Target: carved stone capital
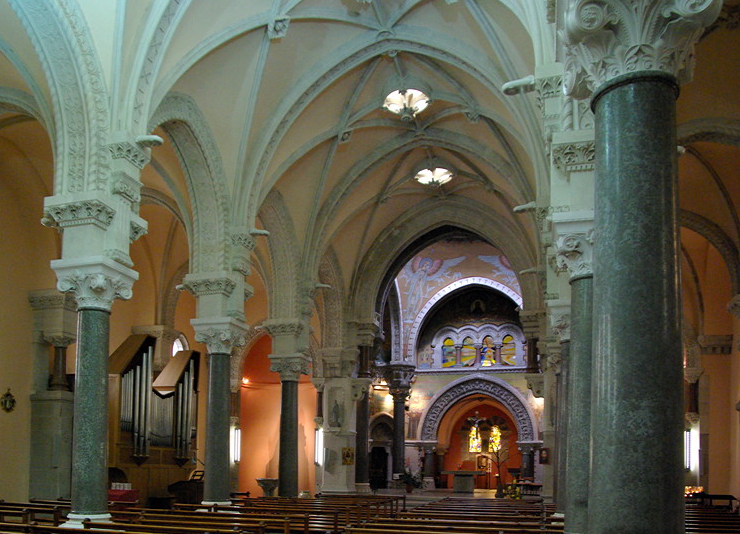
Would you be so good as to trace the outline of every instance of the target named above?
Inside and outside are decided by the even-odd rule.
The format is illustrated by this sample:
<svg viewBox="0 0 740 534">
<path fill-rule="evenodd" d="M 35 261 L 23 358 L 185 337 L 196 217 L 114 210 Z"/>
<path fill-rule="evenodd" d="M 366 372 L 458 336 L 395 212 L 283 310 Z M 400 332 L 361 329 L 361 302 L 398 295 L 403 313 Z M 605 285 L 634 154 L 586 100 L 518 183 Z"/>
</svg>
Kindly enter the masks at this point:
<svg viewBox="0 0 740 534">
<path fill-rule="evenodd" d="M 684 367 L 684 380 L 690 384 L 696 383 L 704 372 L 704 369 L 700 367 Z"/>
<path fill-rule="evenodd" d="M 233 348 L 244 346 L 245 340 L 245 334 L 248 328 L 245 324 L 230 317 L 218 317 L 214 318 L 201 318 L 191 319 L 191 324 L 195 331 L 195 340 L 206 345 L 209 354 L 231 354 Z"/>
<path fill-rule="evenodd" d="M 553 229 L 555 236 L 555 246 L 557 254 L 557 267 L 567 268 L 571 280 L 593 275 L 593 212 L 587 212 L 553 214 Z"/>
<path fill-rule="evenodd" d="M 296 336 L 300 335 L 304 326 L 302 322 L 295 320 L 283 320 L 278 319 L 274 320 L 270 320 L 264 321 L 262 325 L 271 336 L 291 335 Z"/>
<path fill-rule="evenodd" d="M 389 386 L 390 393 L 396 398 L 397 395 L 408 395 L 412 383 L 415 377 L 415 366 L 411 364 L 401 363 L 391 363 L 384 367 L 385 378 Z"/>
<path fill-rule="evenodd" d="M 51 261 L 51 267 L 56 273 L 58 281 L 57 285 L 58 291 L 74 293 L 79 309 L 97 309 L 110 311 L 114 299 L 128 300 L 132 295 L 132 285 L 138 278 L 138 273 L 106 257 L 97 256 L 78 259 L 63 259 Z"/>
<path fill-rule="evenodd" d="M 553 335 L 557 337 L 561 343 L 570 340 L 570 335 L 571 319 L 569 307 L 558 307 L 558 309 L 551 310 L 550 317 L 550 324 Z"/>
<path fill-rule="evenodd" d="M 358 322 L 355 323 L 357 334 L 357 343 L 361 346 L 373 346 L 378 335 L 380 329 L 378 324 L 374 322 Z"/>
<path fill-rule="evenodd" d="M 271 354 L 269 357 L 271 361 L 270 371 L 279 372 L 282 381 L 298 381 L 301 375 L 306 375 L 310 374 L 310 363 L 308 358 L 302 354 L 293 354 L 287 355 Z"/>
<path fill-rule="evenodd" d="M 369 391 L 369 387 L 372 382 L 371 378 L 352 378 L 352 397 L 354 401 L 358 401 L 362 399 L 367 395 Z"/>
<path fill-rule="evenodd" d="M 705 28 L 716 19 L 722 5 L 722 0 L 660 0 L 648 2 L 629 0 L 568 0 L 559 37 L 564 47 L 564 91 L 578 98 L 585 98 L 603 84 L 618 76 L 639 71 L 660 71 L 673 76 L 681 83 L 690 82 L 693 72 L 693 58 L 694 46 Z"/>
</svg>

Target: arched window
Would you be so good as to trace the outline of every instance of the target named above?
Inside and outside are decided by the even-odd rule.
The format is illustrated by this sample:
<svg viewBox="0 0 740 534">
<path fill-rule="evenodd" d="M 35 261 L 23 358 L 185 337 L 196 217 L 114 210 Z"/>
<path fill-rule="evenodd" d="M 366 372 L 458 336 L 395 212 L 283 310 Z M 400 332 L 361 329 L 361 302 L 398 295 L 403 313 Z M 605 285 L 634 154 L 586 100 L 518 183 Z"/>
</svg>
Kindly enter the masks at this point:
<svg viewBox="0 0 740 534">
<path fill-rule="evenodd" d="M 487 335 L 483 340 L 481 351 L 481 366 L 486 367 L 492 367 L 495 363 L 495 350 L 493 336 Z"/>
<path fill-rule="evenodd" d="M 454 341 L 449 337 L 444 340 L 442 347 L 442 357 L 441 359 L 443 368 L 456 366 L 456 350 L 454 345 Z"/>
<path fill-rule="evenodd" d="M 472 425 L 469 432 L 468 441 L 469 445 L 468 450 L 472 453 L 478 453 L 482 452 L 482 443 L 481 439 L 480 430 L 477 422 Z"/>
<path fill-rule="evenodd" d="M 178 352 L 185 350 L 189 350 L 189 346 L 186 337 L 181 333 L 173 342 L 171 355 L 174 357 Z"/>
<path fill-rule="evenodd" d="M 468 336 L 463 340 L 463 344 L 461 350 L 461 365 L 466 366 L 474 366 L 476 362 L 476 349 L 472 337 Z"/>
<path fill-rule="evenodd" d="M 490 434 L 488 441 L 488 453 L 498 452 L 501 448 L 501 431 L 499 426 L 493 425 L 491 429 Z"/>
<path fill-rule="evenodd" d="M 503 364 L 510 365 L 516 365 L 516 346 L 514 338 L 510 335 L 505 335 L 502 341 L 501 358 Z"/>
</svg>

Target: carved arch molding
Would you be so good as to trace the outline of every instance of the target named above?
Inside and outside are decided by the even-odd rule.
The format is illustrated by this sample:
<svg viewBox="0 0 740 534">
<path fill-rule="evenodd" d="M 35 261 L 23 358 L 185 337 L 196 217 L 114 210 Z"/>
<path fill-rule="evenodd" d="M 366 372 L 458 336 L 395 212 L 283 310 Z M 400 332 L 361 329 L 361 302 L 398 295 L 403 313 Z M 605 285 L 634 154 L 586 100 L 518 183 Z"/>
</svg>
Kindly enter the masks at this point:
<svg viewBox="0 0 740 534">
<path fill-rule="evenodd" d="M 518 441 L 536 441 L 535 426 L 532 414 L 523 399 L 513 391 L 511 387 L 495 381 L 483 378 L 470 378 L 459 383 L 453 384 L 433 401 L 426 414 L 421 431 L 421 439 L 427 441 L 433 441 L 437 439 L 437 433 L 441 422 L 448 410 L 456 403 L 462 399 L 474 395 L 481 394 L 489 396 L 500 402 L 513 416 L 518 431 Z"/>
</svg>

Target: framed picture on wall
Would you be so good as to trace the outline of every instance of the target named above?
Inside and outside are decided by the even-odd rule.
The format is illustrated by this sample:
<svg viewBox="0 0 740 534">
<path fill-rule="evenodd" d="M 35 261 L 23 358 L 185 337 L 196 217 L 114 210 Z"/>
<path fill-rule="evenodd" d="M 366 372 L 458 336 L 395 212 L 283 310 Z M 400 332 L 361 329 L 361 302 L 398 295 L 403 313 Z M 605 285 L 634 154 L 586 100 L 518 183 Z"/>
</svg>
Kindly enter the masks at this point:
<svg viewBox="0 0 740 534">
<path fill-rule="evenodd" d="M 549 464 L 549 448 L 543 448 L 539 449 L 539 463 L 542 464 Z"/>
</svg>

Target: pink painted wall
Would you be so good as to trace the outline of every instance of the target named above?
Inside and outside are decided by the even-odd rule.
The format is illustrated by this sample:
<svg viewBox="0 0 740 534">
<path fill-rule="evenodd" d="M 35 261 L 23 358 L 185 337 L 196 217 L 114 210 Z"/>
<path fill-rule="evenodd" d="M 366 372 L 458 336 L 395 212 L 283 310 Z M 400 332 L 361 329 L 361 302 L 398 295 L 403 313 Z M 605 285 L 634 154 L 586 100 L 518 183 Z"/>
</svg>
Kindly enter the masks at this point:
<svg viewBox="0 0 740 534">
<path fill-rule="evenodd" d="M 265 336 L 256 342 L 245 361 L 243 376 L 249 379 L 249 384 L 242 385 L 240 402 L 241 422 L 241 459 L 239 469 L 239 491 L 249 491 L 252 496 L 261 496 L 263 492 L 256 482 L 256 478 L 278 478 L 278 470 L 280 403 L 281 390 L 279 374 L 269 370 L 270 364 L 271 340 L 269 336 Z M 316 414 L 316 390 L 308 377 L 304 375 L 299 383 L 299 411 L 298 434 L 299 490 L 315 491 L 314 446 L 314 418 Z"/>
</svg>

